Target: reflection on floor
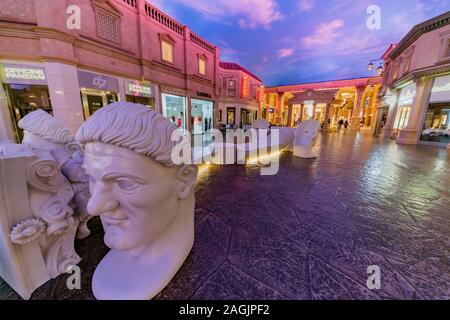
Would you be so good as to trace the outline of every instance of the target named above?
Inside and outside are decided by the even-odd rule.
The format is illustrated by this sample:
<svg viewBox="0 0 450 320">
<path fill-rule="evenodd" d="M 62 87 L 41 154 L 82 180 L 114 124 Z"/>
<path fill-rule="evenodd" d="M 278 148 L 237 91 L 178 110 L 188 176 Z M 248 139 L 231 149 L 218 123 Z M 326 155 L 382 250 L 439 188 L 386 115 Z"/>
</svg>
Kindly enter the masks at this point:
<svg viewBox="0 0 450 320">
<path fill-rule="evenodd" d="M 239 165 L 220 167 L 210 165 L 202 175 L 196 189 L 196 242 L 190 257 L 171 283 L 156 299 L 390 299 L 394 298 L 415 299 L 450 299 L 450 154 L 445 148 L 398 145 L 388 140 L 374 139 L 367 135 L 347 133 L 335 133 L 321 136 L 317 144 L 320 148 L 319 157 L 314 160 L 295 158 L 289 153 L 282 155 L 279 174 L 272 176 L 261 176 L 259 168 Z M 92 299 L 90 281 L 96 265 L 107 251 L 102 241 L 101 225 L 95 219 L 91 227 L 94 231 L 91 237 L 78 243 L 77 249 L 83 259 L 80 265 L 82 272 L 82 290 L 69 291 L 66 287 L 66 276 L 62 276 L 37 290 L 33 299 Z M 381 290 L 370 290 L 366 288 L 367 268 L 370 264 L 381 267 Z M 7 285 L 0 281 L 0 299 L 17 299 L 18 297 Z"/>
</svg>

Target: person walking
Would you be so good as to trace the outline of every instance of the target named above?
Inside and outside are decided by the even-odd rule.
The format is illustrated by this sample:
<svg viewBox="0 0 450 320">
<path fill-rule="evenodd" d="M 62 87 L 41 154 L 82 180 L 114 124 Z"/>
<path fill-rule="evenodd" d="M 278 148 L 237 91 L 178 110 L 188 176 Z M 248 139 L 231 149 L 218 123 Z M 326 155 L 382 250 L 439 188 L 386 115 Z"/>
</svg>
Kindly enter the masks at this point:
<svg viewBox="0 0 450 320">
<path fill-rule="evenodd" d="M 340 131 L 342 126 L 343 126 L 344 122 L 343 119 L 340 119 L 338 123 L 338 131 Z"/>
<path fill-rule="evenodd" d="M 344 125 L 344 131 L 346 131 L 348 127 L 349 124 L 347 120 L 345 120 Z"/>
</svg>

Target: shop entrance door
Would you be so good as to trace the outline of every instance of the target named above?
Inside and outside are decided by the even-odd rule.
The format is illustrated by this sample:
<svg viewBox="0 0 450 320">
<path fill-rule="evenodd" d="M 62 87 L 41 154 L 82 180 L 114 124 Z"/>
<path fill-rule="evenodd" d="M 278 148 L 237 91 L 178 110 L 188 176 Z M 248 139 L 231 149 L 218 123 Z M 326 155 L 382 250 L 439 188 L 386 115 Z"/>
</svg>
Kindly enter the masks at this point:
<svg viewBox="0 0 450 320">
<path fill-rule="evenodd" d="M 231 127 L 232 128 L 235 124 L 235 115 L 236 109 L 234 108 L 227 108 L 227 127 Z"/>
<path fill-rule="evenodd" d="M 89 115 L 91 115 L 99 109 L 104 106 L 103 104 L 103 100 L 102 96 L 94 95 L 87 95 L 87 99 L 88 105 Z"/>
</svg>

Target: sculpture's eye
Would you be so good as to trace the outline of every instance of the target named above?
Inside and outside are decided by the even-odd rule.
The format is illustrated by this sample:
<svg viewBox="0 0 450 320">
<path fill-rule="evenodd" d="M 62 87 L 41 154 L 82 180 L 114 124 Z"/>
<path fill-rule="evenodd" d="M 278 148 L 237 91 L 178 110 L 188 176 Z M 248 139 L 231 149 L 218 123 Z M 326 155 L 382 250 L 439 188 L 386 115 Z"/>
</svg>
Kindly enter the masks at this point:
<svg viewBox="0 0 450 320">
<path fill-rule="evenodd" d="M 119 178 L 115 180 L 119 188 L 125 191 L 132 191 L 139 187 L 140 184 L 134 180 L 129 178 Z"/>
</svg>

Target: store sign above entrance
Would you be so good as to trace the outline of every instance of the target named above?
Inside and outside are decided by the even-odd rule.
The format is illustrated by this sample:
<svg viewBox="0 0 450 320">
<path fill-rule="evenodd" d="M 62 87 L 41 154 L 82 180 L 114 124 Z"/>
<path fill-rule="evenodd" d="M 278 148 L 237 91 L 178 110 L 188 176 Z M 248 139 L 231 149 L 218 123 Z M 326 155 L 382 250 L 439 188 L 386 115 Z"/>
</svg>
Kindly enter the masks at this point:
<svg viewBox="0 0 450 320">
<path fill-rule="evenodd" d="M 208 98 L 212 98 L 212 95 L 208 93 L 204 92 L 202 92 L 198 91 L 197 94 L 197 96 Z"/>
<path fill-rule="evenodd" d="M 78 70 L 78 78 L 79 86 L 82 88 L 95 89 L 105 91 L 119 92 L 119 88 L 118 81 L 116 78 L 111 77 Z"/>
<path fill-rule="evenodd" d="M 142 82 L 135 80 L 125 80 L 125 91 L 127 95 L 138 96 L 146 97 L 151 98 L 155 98 L 155 87 L 152 85 L 146 84 Z"/>
<path fill-rule="evenodd" d="M 33 85 L 46 85 L 47 81 L 45 72 L 45 68 L 32 66 L 15 64 L 6 64 L 8 63 L 2 65 L 1 72 L 3 82 L 8 83 L 26 84 Z"/>
</svg>

